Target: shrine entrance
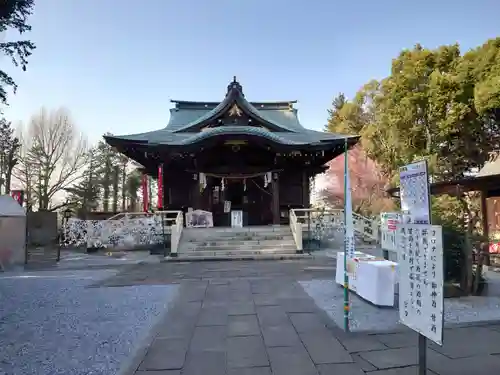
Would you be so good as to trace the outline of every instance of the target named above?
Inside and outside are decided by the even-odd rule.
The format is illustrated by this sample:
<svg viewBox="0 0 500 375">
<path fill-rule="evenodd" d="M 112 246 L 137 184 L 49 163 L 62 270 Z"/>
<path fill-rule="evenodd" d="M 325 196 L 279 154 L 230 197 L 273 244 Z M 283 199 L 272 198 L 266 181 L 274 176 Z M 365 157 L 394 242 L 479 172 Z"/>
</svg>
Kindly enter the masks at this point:
<svg viewBox="0 0 500 375">
<path fill-rule="evenodd" d="M 272 224 L 272 195 L 270 187 L 265 187 L 264 177 L 260 176 L 249 178 L 227 176 L 223 178 L 219 177 L 207 177 L 207 190 L 209 193 L 207 208 L 213 213 L 214 226 L 231 226 L 230 215 L 230 210 L 241 210 L 243 213 L 243 225 L 265 225 Z"/>
</svg>

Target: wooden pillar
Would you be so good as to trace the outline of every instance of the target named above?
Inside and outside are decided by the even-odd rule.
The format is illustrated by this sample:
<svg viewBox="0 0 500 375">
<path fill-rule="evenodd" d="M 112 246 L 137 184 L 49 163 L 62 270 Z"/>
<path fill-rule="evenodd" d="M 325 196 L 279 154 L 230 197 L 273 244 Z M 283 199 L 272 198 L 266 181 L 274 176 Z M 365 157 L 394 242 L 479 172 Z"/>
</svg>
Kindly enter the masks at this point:
<svg viewBox="0 0 500 375">
<path fill-rule="evenodd" d="M 201 192 L 200 188 L 201 190 L 200 184 L 198 180 L 199 176 L 197 176 L 196 180 L 195 178 L 196 175 L 192 175 L 191 177 L 193 185 L 192 186 L 192 200 L 191 205 L 194 210 L 199 209 L 204 209 L 204 207 L 202 207 L 202 202 L 201 197 L 202 199 Z"/>
<path fill-rule="evenodd" d="M 486 253 L 486 258 L 484 264 L 486 265 L 490 265 L 489 248 L 490 244 L 489 237 L 488 212 L 487 201 L 487 191 L 482 189 L 481 194 L 481 221 L 484 238 L 485 236 L 486 248 L 482 250 Z"/>
<path fill-rule="evenodd" d="M 280 223 L 280 214 L 279 193 L 279 177 L 278 173 L 273 173 L 272 178 L 272 204 L 273 224 L 275 225 L 279 225 Z"/>
<path fill-rule="evenodd" d="M 309 175 L 308 171 L 303 171 L 302 176 L 302 204 L 304 208 L 309 208 L 310 206 L 310 192 Z"/>
</svg>

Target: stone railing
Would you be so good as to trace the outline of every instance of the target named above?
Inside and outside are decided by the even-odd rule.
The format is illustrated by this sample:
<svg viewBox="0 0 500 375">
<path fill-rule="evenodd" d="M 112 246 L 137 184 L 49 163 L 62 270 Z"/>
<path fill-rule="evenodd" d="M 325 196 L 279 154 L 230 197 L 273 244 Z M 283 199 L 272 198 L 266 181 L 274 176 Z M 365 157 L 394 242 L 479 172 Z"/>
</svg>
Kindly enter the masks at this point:
<svg viewBox="0 0 500 375">
<path fill-rule="evenodd" d="M 302 249 L 303 232 L 307 232 L 310 237 L 317 240 L 328 239 L 334 238 L 344 234 L 344 209 L 318 209 L 312 208 L 310 209 L 294 209 L 290 210 L 290 225 L 298 250 Z M 355 234 L 369 241 L 379 242 L 379 230 L 380 224 L 377 219 L 372 219 L 353 213 L 353 223 Z"/>
<path fill-rule="evenodd" d="M 353 213 L 353 219 L 354 229 L 357 233 L 361 235 L 366 239 L 372 241 L 379 242 L 379 237 L 380 221 L 377 219 L 368 218 L 355 213 Z"/>
<path fill-rule="evenodd" d="M 183 215 L 182 211 L 178 211 L 173 224 L 171 227 L 171 256 L 177 256 L 180 240 L 181 238 L 184 225 L 183 219 Z"/>
<path fill-rule="evenodd" d="M 85 246 L 88 248 L 117 248 L 128 249 L 157 244 L 161 243 L 165 240 L 165 236 L 170 235 L 171 246 L 171 251 L 176 253 L 182 232 L 183 222 L 183 216 L 181 211 L 158 211 L 153 213 L 135 212 L 120 213 L 106 220 L 82 220 L 69 218 L 63 227 L 62 242 L 63 246 Z"/>
<path fill-rule="evenodd" d="M 298 220 L 297 216 L 294 209 L 292 209 L 291 211 L 290 209 L 289 219 L 289 223 L 292 233 L 297 249 L 298 252 L 301 252 L 303 248 L 302 235 L 302 225 Z"/>
</svg>

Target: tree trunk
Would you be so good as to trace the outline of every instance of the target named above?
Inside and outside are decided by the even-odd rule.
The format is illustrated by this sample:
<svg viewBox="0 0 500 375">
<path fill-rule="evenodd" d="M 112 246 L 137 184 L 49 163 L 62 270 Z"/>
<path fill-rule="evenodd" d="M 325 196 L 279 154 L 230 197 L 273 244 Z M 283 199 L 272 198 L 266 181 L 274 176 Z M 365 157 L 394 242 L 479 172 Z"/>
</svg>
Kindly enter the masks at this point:
<svg viewBox="0 0 500 375">
<path fill-rule="evenodd" d="M 487 241 L 488 242 L 481 243 L 479 251 L 475 273 L 474 278 L 472 285 L 472 294 L 475 295 L 480 295 L 479 291 L 481 283 L 482 277 L 483 266 L 485 262 L 486 257 L 489 251 L 489 242 Z"/>
<path fill-rule="evenodd" d="M 126 176 L 127 178 L 126 169 L 126 165 L 128 164 L 124 164 L 122 169 L 121 172 L 121 183 L 122 197 L 121 208 L 122 212 L 125 212 L 126 210 Z"/>
<path fill-rule="evenodd" d="M 462 216 L 464 224 L 465 233 L 464 254 L 465 263 L 464 265 L 465 271 L 462 277 L 461 288 L 463 290 L 468 294 L 472 293 L 473 285 L 473 245 L 470 236 L 473 230 L 473 222 L 471 216 L 471 212 L 469 208 L 469 204 L 464 197 L 460 197 L 459 200 L 463 209 L 462 210 Z"/>
<path fill-rule="evenodd" d="M 2 191 L 3 191 L 2 187 L 3 187 L 5 181 L 3 177 L 4 177 L 5 167 L 5 156 L 2 154 L 0 154 L 0 195 L 4 194 L 3 193 Z"/>
<path fill-rule="evenodd" d="M 115 165 L 113 168 L 113 176 L 112 180 L 113 184 L 113 198 L 112 207 L 113 213 L 114 213 L 118 212 L 118 208 L 119 184 L 119 166 Z"/>
<path fill-rule="evenodd" d="M 137 196 L 131 196 L 130 199 L 130 208 L 132 212 L 136 212 L 137 200 Z"/>
<path fill-rule="evenodd" d="M 11 181 L 12 175 L 12 169 L 9 169 L 5 175 L 5 194 L 9 194 L 10 192 Z"/>
<path fill-rule="evenodd" d="M 111 162 L 109 156 L 106 156 L 104 175 L 103 186 L 103 211 L 108 213 L 109 209 L 110 189 L 110 188 Z"/>
</svg>

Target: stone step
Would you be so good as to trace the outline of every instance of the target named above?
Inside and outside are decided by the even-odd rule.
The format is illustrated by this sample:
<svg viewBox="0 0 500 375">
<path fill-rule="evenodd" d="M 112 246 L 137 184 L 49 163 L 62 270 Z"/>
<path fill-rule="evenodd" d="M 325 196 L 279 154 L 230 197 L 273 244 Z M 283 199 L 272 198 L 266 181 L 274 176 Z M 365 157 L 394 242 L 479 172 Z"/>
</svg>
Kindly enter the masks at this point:
<svg viewBox="0 0 500 375">
<path fill-rule="evenodd" d="M 240 256 L 244 255 L 279 254 L 296 254 L 297 250 L 294 248 L 261 248 L 259 249 L 235 249 L 231 250 L 227 249 L 216 249 L 198 250 L 186 252 L 180 252 L 179 255 L 188 257 L 199 256 Z"/>
<path fill-rule="evenodd" d="M 227 236 L 217 237 L 215 236 L 211 237 L 207 237 L 187 238 L 183 237 L 184 242 L 189 243 L 202 243 L 219 241 L 228 242 L 238 243 L 249 242 L 254 242 L 277 241 L 289 241 L 293 240 L 293 235 L 287 235 L 285 236 L 264 236 L 260 237 L 258 236 L 242 237 L 244 236 L 236 237 L 231 237 Z"/>
<path fill-rule="evenodd" d="M 222 233 L 225 232 L 258 232 L 275 231 L 290 230 L 290 227 L 287 225 L 269 225 L 267 226 L 255 226 L 233 227 L 222 227 L 200 228 L 184 228 L 185 231 L 194 231 L 199 233 L 208 232 Z"/>
<path fill-rule="evenodd" d="M 296 246 L 289 226 L 263 226 L 261 227 L 225 228 L 191 228 L 184 230 L 179 249 L 179 256 L 185 258 L 210 259 L 239 259 L 243 257 L 250 259 L 256 256 L 267 256 L 274 258 L 281 256 L 296 255 Z"/>
<path fill-rule="evenodd" d="M 260 246 L 236 247 L 224 247 L 214 246 L 188 249 L 184 248 L 179 249 L 179 253 L 186 253 L 209 252 L 220 252 L 227 251 L 231 252 L 252 251 L 260 251 L 271 252 L 273 251 L 278 252 L 282 251 L 289 252 L 296 252 L 296 245 L 272 246 Z"/>
<path fill-rule="evenodd" d="M 183 237 L 187 240 L 198 240 L 214 238 L 227 239 L 239 239 L 237 240 L 246 239 L 280 239 L 286 237 L 288 237 L 292 235 L 290 231 L 280 233 L 276 232 L 260 233 L 253 233 L 249 232 L 245 233 L 233 233 L 227 232 L 219 234 L 212 233 L 208 234 L 203 234 L 183 233 Z"/>
<path fill-rule="evenodd" d="M 207 261 L 233 261 L 254 260 L 258 261 L 269 260 L 291 260 L 312 259 L 313 256 L 306 254 L 272 254 L 250 255 L 243 254 L 231 255 L 205 256 L 184 256 L 180 254 L 176 257 L 167 257 L 161 262 L 184 262 Z"/>
<path fill-rule="evenodd" d="M 218 251 L 229 251 L 233 252 L 238 251 L 287 251 L 295 252 L 297 249 L 295 245 L 289 245 L 287 246 L 278 247 L 276 246 L 260 246 L 238 247 L 216 247 L 218 246 L 199 248 L 187 249 L 183 248 L 179 249 L 179 253 L 191 253 L 205 251 L 213 252 Z"/>
<path fill-rule="evenodd" d="M 287 238 L 289 239 L 269 240 L 247 240 L 243 241 L 237 240 L 228 240 L 214 239 L 210 241 L 185 242 L 185 246 L 196 247 L 207 247 L 214 246 L 231 247 L 258 246 L 267 245 L 271 246 L 291 245 L 295 244 L 293 238 Z"/>
<path fill-rule="evenodd" d="M 258 227 L 262 229 L 249 229 L 249 227 L 239 228 L 189 228 L 183 230 L 183 237 L 188 239 L 192 238 L 197 239 L 211 237 L 216 238 L 231 237 L 229 238 L 242 237 L 256 237 L 267 236 L 272 237 L 290 235 L 291 231 L 289 227 L 284 226 L 276 228 L 270 227 Z"/>
</svg>

